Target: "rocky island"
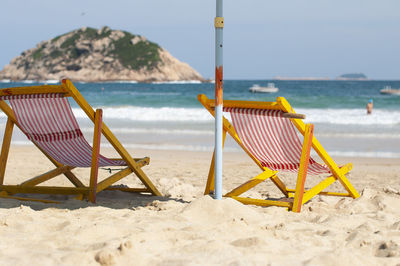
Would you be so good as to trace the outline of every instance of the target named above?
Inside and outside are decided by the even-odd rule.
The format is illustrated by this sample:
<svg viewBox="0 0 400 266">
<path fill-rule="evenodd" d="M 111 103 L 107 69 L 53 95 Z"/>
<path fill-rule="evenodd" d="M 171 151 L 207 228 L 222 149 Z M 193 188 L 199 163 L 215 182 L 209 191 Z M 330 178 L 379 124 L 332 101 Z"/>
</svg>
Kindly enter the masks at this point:
<svg viewBox="0 0 400 266">
<path fill-rule="evenodd" d="M 60 80 L 64 78 L 68 78 L 74 81 L 92 82 L 111 81 L 131 81 L 144 82 L 193 80 L 204 81 L 203 77 L 186 63 L 181 62 L 164 49 L 154 42 L 148 41 L 145 37 L 118 30 L 112 30 L 108 27 L 97 29 L 84 27 L 40 43 L 34 48 L 22 52 L 20 56 L 15 57 L 0 73 L 0 79 L 7 79 L 15 81 L 22 80 Z"/>
</svg>

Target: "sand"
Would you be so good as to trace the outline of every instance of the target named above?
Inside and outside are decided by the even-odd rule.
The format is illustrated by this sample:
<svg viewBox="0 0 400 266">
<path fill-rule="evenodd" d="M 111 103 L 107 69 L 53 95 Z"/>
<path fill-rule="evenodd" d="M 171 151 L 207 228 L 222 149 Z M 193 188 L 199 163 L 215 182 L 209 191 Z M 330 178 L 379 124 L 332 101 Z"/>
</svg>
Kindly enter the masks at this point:
<svg viewBox="0 0 400 266">
<path fill-rule="evenodd" d="M 26 202 L 10 199 L 0 199 L 0 265 L 251 265 L 400 265 L 400 159 L 348 158 L 335 158 L 339 164 L 353 162 L 354 168 L 348 178 L 363 196 L 355 200 L 348 198 L 318 196 L 304 206 L 300 214 L 289 212 L 283 208 L 247 206 L 230 199 L 216 201 L 202 194 L 208 170 L 211 153 L 140 150 L 133 152 L 137 156 L 151 156 L 151 163 L 143 169 L 166 197 L 154 197 L 113 191 L 99 193 L 95 204 L 60 196 L 46 197 L 59 200 L 62 204 L 47 204 L 35 202 Z M 6 184 L 13 184 L 50 169 L 52 164 L 31 146 L 12 146 L 6 176 Z M 259 170 L 241 153 L 224 153 L 224 189 L 228 190 L 257 174 Z M 267 181 L 248 195 L 263 197 L 279 195 L 278 190 Z M 139 183 L 131 176 L 120 182 L 132 186 Z M 69 184 L 61 176 L 48 184 Z M 76 171 L 78 176 L 87 176 L 87 171 Z M 284 180 L 294 179 L 291 175 L 283 175 Z M 318 181 L 309 178 L 307 185 Z M 104 154 L 111 154 L 111 150 L 104 150 Z"/>
</svg>

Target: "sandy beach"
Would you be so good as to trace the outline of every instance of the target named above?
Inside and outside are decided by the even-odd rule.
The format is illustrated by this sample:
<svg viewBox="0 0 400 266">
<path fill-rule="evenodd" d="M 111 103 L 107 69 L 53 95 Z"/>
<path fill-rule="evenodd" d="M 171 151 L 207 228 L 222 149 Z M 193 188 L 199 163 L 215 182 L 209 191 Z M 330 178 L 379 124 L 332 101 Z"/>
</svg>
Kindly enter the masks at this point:
<svg viewBox="0 0 400 266">
<path fill-rule="evenodd" d="M 149 150 L 129 150 L 136 157 L 151 156 L 151 163 L 143 169 L 166 197 L 157 197 L 110 191 L 99 193 L 95 204 L 60 196 L 45 197 L 60 200 L 62 204 L 47 204 L 35 202 L 25 202 L 9 199 L 0 199 L 0 265 L 231 265 L 400 265 L 400 159 L 348 158 L 334 158 L 339 164 L 353 162 L 354 166 L 349 179 L 362 196 L 355 200 L 348 198 L 318 196 L 304 206 L 300 214 L 288 212 L 283 208 L 247 206 L 230 199 L 215 201 L 208 196 L 202 196 L 211 156 L 210 152 L 161 151 Z M 32 146 L 15 146 L 11 148 L 6 174 L 5 184 L 14 184 L 52 168 L 50 163 Z M 260 172 L 243 153 L 227 152 L 224 156 L 224 189 L 229 190 Z M 247 195 L 262 197 L 279 195 L 277 190 L 268 180 Z M 46 184 L 68 185 L 68 181 L 62 176 Z M 137 179 L 130 176 L 120 183 L 132 186 L 138 184 Z M 74 171 L 79 176 L 88 177 L 87 170 Z M 306 186 L 318 181 L 309 177 Z M 113 155 L 110 150 L 106 149 L 101 152 L 106 155 Z M 293 179 L 291 175 L 282 175 L 285 180 Z M 341 188 L 335 183 L 333 188 Z"/>
</svg>

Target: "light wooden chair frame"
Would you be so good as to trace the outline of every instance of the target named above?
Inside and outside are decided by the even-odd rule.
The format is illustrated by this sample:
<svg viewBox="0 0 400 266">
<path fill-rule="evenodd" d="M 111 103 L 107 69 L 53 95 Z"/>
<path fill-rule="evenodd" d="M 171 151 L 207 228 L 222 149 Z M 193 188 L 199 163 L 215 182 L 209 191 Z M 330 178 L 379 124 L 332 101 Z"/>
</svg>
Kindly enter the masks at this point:
<svg viewBox="0 0 400 266">
<path fill-rule="evenodd" d="M 70 80 L 62 80 L 61 85 L 48 85 L 25 87 L 17 87 L 0 89 L 0 96 L 55 93 L 61 93 L 65 97 L 72 97 L 89 118 L 94 124 L 93 149 L 89 185 L 85 186 L 72 172 L 75 167 L 64 165 L 58 162 L 42 149 L 39 146 L 35 145 L 57 168 L 32 178 L 18 185 L 4 185 L 6 167 L 14 125 L 20 128 L 14 114 L 12 109 L 4 100 L 0 100 L 0 108 L 8 117 L 5 129 L 0 158 L 0 197 L 5 197 L 25 200 L 38 201 L 52 203 L 57 203 L 57 201 L 12 196 L 19 193 L 32 194 L 30 193 L 51 194 L 76 195 L 80 199 L 87 199 L 94 203 L 96 200 L 96 194 L 104 190 L 118 190 L 128 192 L 151 193 L 152 195 L 161 196 L 161 194 L 143 171 L 142 167 L 149 164 L 150 160 L 148 157 L 134 159 L 130 155 L 102 120 L 102 109 L 94 110 L 84 98 Z M 100 141 L 101 135 L 104 135 L 109 142 L 121 157 L 121 159 L 111 159 L 114 160 L 124 160 L 128 166 L 98 183 L 98 163 L 100 147 Z M 132 173 L 133 173 L 141 180 L 145 187 L 144 188 L 112 187 L 112 185 Z M 42 183 L 63 174 L 76 187 L 44 186 L 38 186 Z"/>
<path fill-rule="evenodd" d="M 295 188 L 288 188 L 278 176 L 278 172 L 263 166 L 242 143 L 237 134 L 232 124 L 223 116 L 223 144 L 225 141 L 227 132 L 257 165 L 262 171 L 262 173 L 253 178 L 224 195 L 224 196 L 233 198 L 245 204 L 250 204 L 262 206 L 276 206 L 285 207 L 294 212 L 301 212 L 301 206 L 317 195 L 339 196 L 356 198 L 360 196 L 345 175 L 353 168 L 351 162 L 339 168 L 338 166 L 325 150 L 313 134 L 313 125 L 304 123 L 297 115 L 286 99 L 279 96 L 275 102 L 240 101 L 236 100 L 223 100 L 223 106 L 227 107 L 255 109 L 278 110 L 287 113 L 289 118 L 294 125 L 304 137 L 301 159 Z M 315 150 L 318 155 L 330 169 L 332 175 L 326 178 L 318 184 L 310 189 L 304 190 L 311 148 Z M 240 197 L 240 195 L 264 181 L 269 178 L 284 195 L 285 199 L 279 200 L 275 200 L 257 199 L 245 197 Z M 207 181 L 204 193 L 205 195 L 213 193 L 215 175 L 214 171 L 215 151 L 214 152 L 210 167 Z M 197 96 L 199 101 L 215 118 L 215 100 L 207 98 L 203 93 Z M 348 193 L 332 192 L 323 191 L 329 186 L 337 180 L 340 182 Z"/>
</svg>

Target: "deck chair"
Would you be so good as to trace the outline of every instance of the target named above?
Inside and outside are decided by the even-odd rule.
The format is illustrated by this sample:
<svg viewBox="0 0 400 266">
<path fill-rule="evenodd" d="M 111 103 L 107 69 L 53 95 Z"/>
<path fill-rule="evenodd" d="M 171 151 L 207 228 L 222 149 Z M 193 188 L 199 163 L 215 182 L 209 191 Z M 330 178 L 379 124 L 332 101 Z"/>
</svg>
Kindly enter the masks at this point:
<svg viewBox="0 0 400 266">
<path fill-rule="evenodd" d="M 345 196 L 355 198 L 360 196 L 345 176 L 352 168 L 351 162 L 339 168 L 313 135 L 314 125 L 303 123 L 301 115 L 296 114 L 284 97 L 278 97 L 276 102 L 237 101 L 223 100 L 223 111 L 231 114 L 232 125 L 224 116 L 223 121 L 223 142 L 224 144 L 227 132 L 259 167 L 263 172 L 223 196 L 233 198 L 245 204 L 252 204 L 262 206 L 278 206 L 285 207 L 294 212 L 301 212 L 301 206 L 316 195 Z M 245 197 L 240 197 L 240 195 L 259 184 L 269 178 L 283 194 L 283 198 L 278 200 L 262 199 L 256 199 Z M 295 188 L 288 188 L 278 176 L 279 171 L 297 172 L 297 181 Z M 308 190 L 304 188 L 307 175 L 328 175 L 323 181 Z M 200 103 L 215 117 L 215 101 L 202 94 L 197 96 Z M 204 194 L 214 193 L 214 153 Z M 340 182 L 347 192 L 345 193 L 323 191 L 337 180 Z M 311 146 L 326 165 L 320 164 L 310 157 Z M 296 131 L 297 130 L 305 137 L 302 145 Z"/>
<path fill-rule="evenodd" d="M 44 202 L 55 202 L 51 200 L 32 199 L 12 196 L 19 193 L 30 194 L 34 193 L 49 194 L 78 195 L 77 198 L 86 199 L 94 203 L 98 192 L 105 190 L 118 190 L 130 192 L 137 192 L 150 193 L 157 196 L 161 194 L 146 175 L 141 168 L 149 163 L 149 157 L 133 159 L 109 129 L 102 121 L 102 110 L 98 108 L 95 112 L 88 103 L 69 80 L 62 80 L 61 85 L 49 85 L 0 89 L 0 108 L 8 117 L 5 129 L 0 158 L 0 196 L 25 200 L 36 200 Z M 32 178 L 18 185 L 5 185 L 4 181 L 7 159 L 14 125 L 16 125 L 41 152 L 54 164 L 56 168 L 48 172 Z M 79 127 L 68 100 L 68 96 L 73 98 L 94 124 L 93 148 L 86 141 Z M 101 136 L 103 134 L 121 157 L 117 159 L 109 159 L 99 154 Z M 136 175 L 143 183 L 145 188 L 129 188 L 125 186 L 111 186 L 116 182 L 132 173 Z M 72 187 L 48 186 L 38 185 L 62 174 L 75 186 Z M 123 167 L 123 169 L 99 182 L 97 181 L 99 167 L 106 166 Z M 88 185 L 84 185 L 71 170 L 77 167 L 90 167 L 90 180 Z M 11 107 L 4 101 L 9 100 Z"/>
</svg>

